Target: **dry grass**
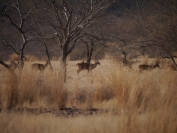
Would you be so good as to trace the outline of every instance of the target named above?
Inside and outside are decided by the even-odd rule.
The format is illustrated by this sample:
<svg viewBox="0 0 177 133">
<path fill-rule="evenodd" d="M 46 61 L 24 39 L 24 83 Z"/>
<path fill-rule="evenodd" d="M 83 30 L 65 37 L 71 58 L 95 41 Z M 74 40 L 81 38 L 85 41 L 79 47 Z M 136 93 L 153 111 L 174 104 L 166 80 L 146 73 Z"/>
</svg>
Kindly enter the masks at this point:
<svg viewBox="0 0 177 133">
<path fill-rule="evenodd" d="M 0 126 L 0 130 L 5 132 L 3 133 L 50 133 L 48 132 L 55 133 L 80 133 L 78 132 L 87 133 L 91 133 L 89 132 L 95 133 L 99 133 L 97 132 L 103 133 L 107 133 L 111 131 L 113 133 L 117 133 L 118 129 L 117 127 L 117 123 L 118 119 L 113 116 L 106 115 L 106 116 L 101 115 L 97 117 L 93 116 L 80 116 L 72 118 L 62 118 L 64 117 L 59 118 L 55 116 L 48 114 L 43 114 L 38 116 L 22 114 L 12 114 L 2 113 L 0 114 L 1 122 L 0 120 L 0 125 L 6 125 L 4 126 Z"/>
<path fill-rule="evenodd" d="M 49 107 L 54 106 L 58 108 L 61 108 L 65 106 L 65 101 L 67 97 L 67 91 L 64 87 L 64 84 L 62 83 L 60 71 L 55 71 L 51 73 L 49 70 L 44 74 L 43 74 L 38 71 L 32 71 L 31 68 L 31 63 L 27 65 L 26 65 L 22 73 L 22 74 L 19 75 L 17 71 L 17 73 L 12 75 L 10 74 L 6 75 L 6 80 L 4 85 L 1 90 L 2 104 L 2 108 L 10 108 L 22 107 L 27 105 L 32 107 L 36 106 L 39 107 L 43 106 L 45 107 Z"/>
<path fill-rule="evenodd" d="M 176 80 L 177 76 L 177 72 L 173 71 L 167 71 L 163 69 L 158 69 L 148 72 L 139 73 L 137 70 L 137 63 L 131 70 L 127 68 L 122 67 L 115 63 L 110 64 L 111 60 L 100 60 L 101 65 L 94 69 L 92 73 L 87 74 L 87 71 L 82 71 L 78 76 L 77 73 L 76 61 L 69 61 L 67 68 L 67 81 L 64 85 L 62 81 L 62 76 L 58 61 L 53 61 L 52 63 L 54 70 L 52 73 L 48 68 L 42 75 L 37 71 L 31 71 L 30 63 L 26 63 L 21 76 L 18 75 L 12 76 L 5 72 L 1 71 L 0 79 L 3 84 L 0 87 L 0 92 L 1 106 L 2 110 L 0 114 L 0 131 L 9 133 L 13 131 L 13 133 L 18 132 L 28 133 L 29 132 L 71 132 L 69 133 L 89 132 L 98 133 L 96 132 L 106 133 L 110 132 L 115 133 L 119 132 L 124 133 L 177 133 L 177 84 Z M 81 114 L 74 117 L 56 117 L 57 113 L 48 114 L 40 113 L 36 116 L 31 113 L 23 111 L 23 113 L 16 113 L 12 110 L 20 108 L 36 108 L 40 110 L 46 108 L 50 110 L 57 109 L 67 108 L 83 110 L 89 110 L 96 109 L 99 111 L 94 115 L 89 115 L 85 116 L 82 112 L 73 112 Z M 10 113 L 10 115 L 6 109 L 10 109 Z"/>
</svg>

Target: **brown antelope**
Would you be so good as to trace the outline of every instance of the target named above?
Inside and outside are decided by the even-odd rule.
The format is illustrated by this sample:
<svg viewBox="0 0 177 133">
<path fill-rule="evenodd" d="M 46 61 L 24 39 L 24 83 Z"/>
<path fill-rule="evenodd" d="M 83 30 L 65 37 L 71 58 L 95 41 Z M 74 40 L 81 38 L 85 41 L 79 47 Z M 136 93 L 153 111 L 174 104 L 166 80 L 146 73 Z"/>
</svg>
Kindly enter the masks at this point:
<svg viewBox="0 0 177 133">
<path fill-rule="evenodd" d="M 96 60 L 94 64 L 84 63 L 84 61 L 80 63 L 78 63 L 75 65 L 79 67 L 78 68 L 77 73 L 81 72 L 80 71 L 85 69 L 88 70 L 88 74 L 90 70 L 91 72 L 92 70 L 92 69 L 96 68 L 97 65 L 99 65 L 101 64 L 97 61 Z"/>
<path fill-rule="evenodd" d="M 16 63 L 13 61 L 11 61 L 9 67 L 10 72 L 14 72 L 14 71 L 18 66 L 19 62 L 17 63 Z"/>
<path fill-rule="evenodd" d="M 48 61 L 47 60 L 46 64 L 44 64 L 36 63 L 32 64 L 32 69 L 35 70 L 39 70 L 41 74 L 41 71 L 43 74 L 43 72 L 50 62 Z"/>
<path fill-rule="evenodd" d="M 132 66 L 137 63 L 140 62 L 140 61 L 136 59 L 136 61 L 131 60 L 133 61 L 129 60 L 131 61 L 127 61 L 127 65 L 129 69 L 132 69 Z"/>
<path fill-rule="evenodd" d="M 10 72 L 11 73 L 15 72 L 14 71 L 18 66 L 19 62 L 17 63 L 16 63 L 13 61 L 11 61 L 9 65 L 4 62 L 5 61 L 0 60 L 0 64 L 7 68 Z"/>
<path fill-rule="evenodd" d="M 139 67 L 140 71 L 146 70 L 150 71 L 156 68 L 157 67 L 161 67 L 156 63 L 157 64 L 153 66 L 149 65 L 139 65 Z"/>
<path fill-rule="evenodd" d="M 171 65 L 168 65 L 168 69 L 175 71 L 177 71 L 177 67 L 173 64 L 169 64 Z"/>
</svg>

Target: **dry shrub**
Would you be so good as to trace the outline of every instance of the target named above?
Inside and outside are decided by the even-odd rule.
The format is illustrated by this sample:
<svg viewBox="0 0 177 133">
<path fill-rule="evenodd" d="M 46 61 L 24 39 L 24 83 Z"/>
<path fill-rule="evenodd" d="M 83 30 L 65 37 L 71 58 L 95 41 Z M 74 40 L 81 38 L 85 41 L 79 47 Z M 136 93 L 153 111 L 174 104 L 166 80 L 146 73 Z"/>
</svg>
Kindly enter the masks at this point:
<svg viewBox="0 0 177 133">
<path fill-rule="evenodd" d="M 149 111 L 158 110 L 164 108 L 166 102 L 170 100 L 171 100 L 172 104 L 174 104 L 174 97 L 176 97 L 177 95 L 177 91 L 175 91 L 175 87 L 177 84 L 175 80 L 176 77 L 177 79 L 176 75 L 172 74 L 172 72 L 169 76 L 166 72 L 161 71 L 159 74 L 159 71 L 152 71 L 154 72 L 144 73 L 144 75 L 139 75 L 142 76 L 140 80 L 141 82 L 142 83 L 137 84 L 136 88 L 132 89 L 131 92 L 132 97 L 131 97 L 129 101 L 135 102 L 130 106 L 135 107 L 136 107 L 142 111 Z M 165 107 L 165 109 L 168 109 L 170 107 Z"/>
<path fill-rule="evenodd" d="M 68 106 L 76 107 L 82 109 L 89 109 L 93 108 L 93 93 L 92 89 L 91 89 L 88 87 L 84 87 L 84 89 L 82 88 L 78 88 L 75 90 L 70 91 L 68 95 L 69 99 L 68 97 Z"/>
<path fill-rule="evenodd" d="M 103 102 L 103 99 L 108 100 L 115 98 L 119 99 L 118 100 L 118 103 L 122 103 L 126 102 L 128 97 L 129 97 L 129 91 L 132 86 L 130 85 L 133 84 L 135 82 L 133 78 L 134 78 L 132 74 L 131 76 L 127 71 L 129 70 L 121 66 L 118 67 L 120 68 L 113 69 L 109 71 L 108 71 L 106 75 L 99 76 L 97 80 L 101 84 L 102 84 L 97 91 L 96 95 L 97 99 L 102 99 Z"/>
<path fill-rule="evenodd" d="M 1 95 L 2 95 L 1 97 L 2 107 L 5 107 L 9 109 L 17 105 L 19 100 L 19 94 L 18 87 L 19 83 L 17 77 L 17 75 L 15 73 L 11 74 L 9 72 L 8 77 L 5 82 L 6 82 L 6 86 L 2 89 L 4 90 L 1 90 Z"/>
<path fill-rule="evenodd" d="M 119 66 L 119 68 L 115 68 L 111 70 L 107 71 L 107 75 L 105 72 L 101 77 L 101 73 L 96 79 L 97 84 L 95 87 L 94 99 L 96 99 L 95 102 L 100 101 L 115 99 L 116 97 L 118 105 L 123 105 L 125 109 L 126 108 L 131 108 L 132 110 L 147 111 L 157 110 L 161 108 L 163 108 L 164 103 L 165 103 L 170 100 L 173 101 L 177 94 L 176 88 L 177 84 L 176 80 L 177 76 L 176 74 L 172 72 L 167 74 L 166 71 L 160 70 L 154 70 L 141 73 L 140 73 L 136 71 L 129 70 L 123 67 Z M 174 102 L 172 102 L 173 104 L 174 106 Z"/>
<path fill-rule="evenodd" d="M 75 94 L 74 100 L 76 101 L 76 103 L 80 104 L 85 103 L 87 99 L 88 93 L 86 90 L 78 89 L 79 90 L 75 91 L 74 95 Z"/>
<path fill-rule="evenodd" d="M 166 72 L 162 70 L 156 70 L 140 73 L 133 71 L 129 71 L 124 68 L 119 67 L 112 70 L 108 72 L 108 75 L 101 77 L 99 77 L 100 81 L 103 85 L 101 86 L 108 86 L 111 91 L 115 95 L 111 98 L 116 98 L 118 103 L 117 106 L 119 117 L 122 117 L 119 124 L 123 122 L 123 129 L 119 132 L 147 132 L 145 133 L 154 132 L 168 132 L 175 133 L 177 130 L 176 118 L 177 102 L 177 92 L 176 88 L 177 84 L 176 80 L 177 76 L 175 72 Z M 101 95 L 100 91 L 97 96 Z"/>
<path fill-rule="evenodd" d="M 133 84 L 138 81 L 136 81 L 133 74 L 132 75 L 127 72 L 127 71 L 129 71 L 121 66 L 117 69 L 110 69 L 109 71 L 105 72 L 95 72 L 95 71 L 87 76 L 88 77 L 82 77 L 82 81 L 80 80 L 74 88 L 76 91 L 72 92 L 73 101 L 77 101 L 75 102 L 81 104 L 90 103 L 95 104 L 104 102 L 109 101 L 116 98 L 118 103 L 120 104 L 128 101 L 129 93 L 129 91 Z M 82 86 L 79 85 L 81 84 Z M 83 85 L 84 83 L 84 87 Z"/>
<path fill-rule="evenodd" d="M 112 88 L 108 87 L 104 87 L 100 88 L 97 88 L 94 93 L 94 100 L 95 102 L 99 102 L 108 101 L 114 98 L 115 94 L 114 90 Z"/>
<path fill-rule="evenodd" d="M 64 87 L 64 85 L 60 72 L 56 72 L 50 73 L 52 72 L 47 72 L 44 74 L 37 73 L 39 72 L 34 73 L 26 68 L 26 70 L 23 70 L 23 73 L 19 75 L 15 74 L 14 76 L 9 75 L 7 78 L 6 85 L 3 90 L 2 93 L 3 96 L 1 100 L 3 102 L 3 106 L 6 107 L 11 108 L 28 105 L 32 107 L 34 106 L 41 107 L 54 107 L 61 108 L 65 107 L 67 100 L 67 91 Z"/>
</svg>

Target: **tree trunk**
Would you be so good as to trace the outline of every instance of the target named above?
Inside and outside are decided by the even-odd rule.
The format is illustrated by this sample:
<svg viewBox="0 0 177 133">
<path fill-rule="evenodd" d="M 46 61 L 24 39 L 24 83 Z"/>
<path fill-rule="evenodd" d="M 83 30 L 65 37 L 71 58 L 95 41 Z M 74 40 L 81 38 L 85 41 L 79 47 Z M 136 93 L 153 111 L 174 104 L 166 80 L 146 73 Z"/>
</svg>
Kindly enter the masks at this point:
<svg viewBox="0 0 177 133">
<path fill-rule="evenodd" d="M 171 59 L 173 63 L 176 67 L 177 69 L 177 65 L 175 59 L 174 60 L 172 53 L 171 55 L 171 51 L 170 53 L 166 48 L 165 51 L 169 54 L 170 58 Z"/>
<path fill-rule="evenodd" d="M 67 50 L 65 47 L 62 51 L 62 59 L 61 66 L 63 78 L 64 82 L 66 82 L 66 70 L 67 72 L 66 64 L 67 54 Z"/>
<path fill-rule="evenodd" d="M 19 63 L 20 69 L 22 69 L 24 65 L 23 56 L 24 52 L 23 54 L 23 49 L 25 48 L 21 48 L 20 50 L 19 59 Z"/>
<path fill-rule="evenodd" d="M 22 37 L 23 43 L 20 49 L 19 54 L 19 66 L 22 71 L 24 64 L 24 59 L 23 61 L 24 55 L 24 50 L 27 43 L 26 38 L 23 32 L 22 33 Z"/>
<path fill-rule="evenodd" d="M 123 59 L 123 65 L 127 66 L 127 55 L 122 49 L 121 51 L 124 56 Z"/>
<path fill-rule="evenodd" d="M 87 48 L 87 63 L 90 64 L 92 56 L 93 50 L 93 44 L 91 44 L 91 48 L 90 50 L 88 44 L 86 44 Z"/>
<path fill-rule="evenodd" d="M 89 48 L 88 44 L 86 44 L 87 52 L 87 63 L 89 63 Z"/>
<path fill-rule="evenodd" d="M 51 59 L 49 53 L 48 48 L 44 40 L 44 44 L 46 51 L 47 58 L 49 62 L 50 68 L 53 72 L 53 68 L 51 63 Z"/>
<path fill-rule="evenodd" d="M 177 68 L 177 64 L 176 64 L 175 60 L 171 54 L 170 53 L 170 57 L 172 61 L 176 68 Z"/>
</svg>

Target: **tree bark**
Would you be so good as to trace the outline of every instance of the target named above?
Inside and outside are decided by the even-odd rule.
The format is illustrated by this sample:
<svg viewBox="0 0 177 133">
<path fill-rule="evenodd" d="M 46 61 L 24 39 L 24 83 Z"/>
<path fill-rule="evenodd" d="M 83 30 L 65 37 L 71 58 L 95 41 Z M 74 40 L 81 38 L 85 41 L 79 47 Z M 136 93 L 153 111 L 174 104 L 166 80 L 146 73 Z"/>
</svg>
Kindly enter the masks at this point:
<svg viewBox="0 0 177 133">
<path fill-rule="evenodd" d="M 7 68 L 8 70 L 10 68 L 8 64 L 7 64 L 1 60 L 0 59 L 0 64 Z"/>
<path fill-rule="evenodd" d="M 91 44 L 91 48 L 90 50 L 88 44 L 86 44 L 87 50 L 87 63 L 90 64 L 92 56 L 93 50 L 93 45 L 95 44 Z"/>
<path fill-rule="evenodd" d="M 49 53 L 48 48 L 45 42 L 45 39 L 44 42 L 43 42 L 45 47 L 47 58 L 49 62 L 50 68 L 53 72 L 53 68 L 51 63 L 51 59 Z"/>
<path fill-rule="evenodd" d="M 170 53 L 170 58 L 177 69 L 177 65 L 175 61 L 175 60 L 171 54 Z"/>
<path fill-rule="evenodd" d="M 171 53 L 171 52 L 166 49 L 165 48 L 166 53 L 170 56 L 170 58 L 177 69 L 177 65 L 175 59 L 174 59 L 172 54 Z"/>
<path fill-rule="evenodd" d="M 124 56 L 123 59 L 123 65 L 127 66 L 127 55 L 122 49 L 121 51 Z"/>
<path fill-rule="evenodd" d="M 62 51 L 62 60 L 61 64 L 62 74 L 64 82 L 66 82 L 66 74 L 67 68 L 66 67 L 67 53 L 67 49 L 65 46 Z"/>
</svg>

